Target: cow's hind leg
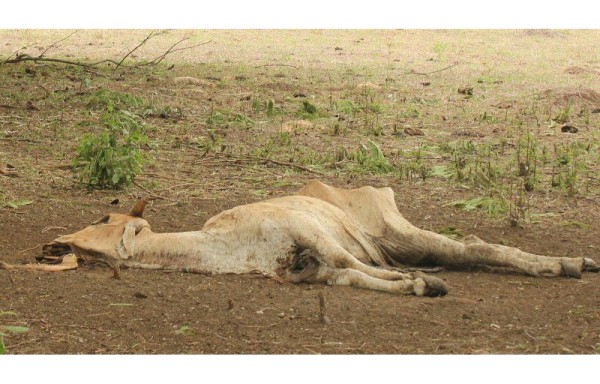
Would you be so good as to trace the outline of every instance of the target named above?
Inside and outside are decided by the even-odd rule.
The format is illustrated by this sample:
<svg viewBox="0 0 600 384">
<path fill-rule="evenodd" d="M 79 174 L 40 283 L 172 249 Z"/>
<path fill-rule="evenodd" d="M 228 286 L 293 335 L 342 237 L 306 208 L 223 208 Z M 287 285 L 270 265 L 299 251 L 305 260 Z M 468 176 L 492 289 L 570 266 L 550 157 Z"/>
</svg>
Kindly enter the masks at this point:
<svg viewBox="0 0 600 384">
<path fill-rule="evenodd" d="M 570 276 L 568 270 L 573 270 L 574 269 L 579 272 L 571 272 L 579 275 L 582 271 L 593 272 L 599 272 L 600 268 L 595 261 L 589 258 L 565 257 L 554 257 L 538 255 L 525 252 L 517 248 L 496 244 L 485 243 L 484 241 L 473 235 L 465 237 L 465 243 L 472 243 L 487 244 L 493 247 L 502 253 L 509 254 L 513 254 L 518 257 L 528 261 L 534 262 L 553 263 L 559 262 L 562 266 L 563 270 L 567 270 L 565 274 Z"/>
<path fill-rule="evenodd" d="M 545 275 L 558 276 L 580 277 L 585 265 L 584 258 L 551 257 L 536 255 L 522 251 L 516 248 L 495 244 L 489 244 L 473 236 L 467 238 L 465 242 L 459 242 L 429 231 L 421 230 L 411 234 L 414 243 L 419 244 L 420 251 L 424 253 L 422 261 L 431 262 L 438 265 L 454 266 L 485 265 L 495 267 L 505 267 L 520 271 L 533 276 Z"/>
</svg>

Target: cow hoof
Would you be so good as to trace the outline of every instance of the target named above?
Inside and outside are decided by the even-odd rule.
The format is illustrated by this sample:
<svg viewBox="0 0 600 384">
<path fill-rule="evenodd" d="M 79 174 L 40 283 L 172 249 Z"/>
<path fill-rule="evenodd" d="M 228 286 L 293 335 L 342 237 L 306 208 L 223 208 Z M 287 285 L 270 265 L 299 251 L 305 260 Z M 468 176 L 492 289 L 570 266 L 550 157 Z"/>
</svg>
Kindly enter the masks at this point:
<svg viewBox="0 0 600 384">
<path fill-rule="evenodd" d="M 582 275 L 580 269 L 575 266 L 574 264 L 567 261 L 562 261 L 564 262 L 561 262 L 562 271 L 562 275 L 569 277 L 580 279 Z"/>
<path fill-rule="evenodd" d="M 600 272 L 600 266 L 597 265 L 595 261 L 589 258 L 583 258 L 583 271 L 588 272 L 593 272 L 595 273 Z"/>
<path fill-rule="evenodd" d="M 446 295 L 448 292 L 448 288 L 446 284 L 443 280 L 436 277 L 428 276 L 422 276 L 415 279 L 414 286 L 414 290 L 416 295 L 418 296 L 437 297 Z"/>
</svg>

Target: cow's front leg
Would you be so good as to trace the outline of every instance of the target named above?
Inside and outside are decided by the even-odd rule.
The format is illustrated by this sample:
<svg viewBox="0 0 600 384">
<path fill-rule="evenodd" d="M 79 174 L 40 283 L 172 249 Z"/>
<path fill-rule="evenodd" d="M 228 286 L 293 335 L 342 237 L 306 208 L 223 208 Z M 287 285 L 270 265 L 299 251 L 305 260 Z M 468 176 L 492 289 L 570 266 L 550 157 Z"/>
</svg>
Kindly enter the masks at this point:
<svg viewBox="0 0 600 384">
<path fill-rule="evenodd" d="M 323 261 L 320 256 L 312 250 L 308 249 L 298 255 L 292 267 L 282 272 L 279 276 L 292 283 L 324 283 L 330 285 L 341 285 L 405 295 L 430 296 L 444 296 L 448 291 L 447 285 L 441 279 L 418 272 L 407 274 L 401 274 L 402 279 L 388 279 L 375 277 L 367 273 L 355 269 L 334 267 Z"/>
</svg>

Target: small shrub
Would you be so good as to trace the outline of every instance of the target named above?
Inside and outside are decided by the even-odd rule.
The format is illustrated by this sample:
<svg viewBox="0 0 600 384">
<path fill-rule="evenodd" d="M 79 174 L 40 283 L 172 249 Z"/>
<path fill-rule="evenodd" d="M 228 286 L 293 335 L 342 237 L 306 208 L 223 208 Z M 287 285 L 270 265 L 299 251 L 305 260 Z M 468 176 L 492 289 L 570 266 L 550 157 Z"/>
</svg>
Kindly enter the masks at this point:
<svg viewBox="0 0 600 384">
<path fill-rule="evenodd" d="M 101 123 L 104 128 L 100 134 L 85 134 L 81 140 L 77 149 L 77 154 L 73 162 L 73 168 L 80 168 L 80 183 L 92 188 L 109 189 L 121 189 L 129 185 L 142 170 L 144 158 L 140 147 L 148 141 L 145 132 L 145 126 L 139 118 L 128 111 L 110 109 L 101 116 Z"/>
</svg>

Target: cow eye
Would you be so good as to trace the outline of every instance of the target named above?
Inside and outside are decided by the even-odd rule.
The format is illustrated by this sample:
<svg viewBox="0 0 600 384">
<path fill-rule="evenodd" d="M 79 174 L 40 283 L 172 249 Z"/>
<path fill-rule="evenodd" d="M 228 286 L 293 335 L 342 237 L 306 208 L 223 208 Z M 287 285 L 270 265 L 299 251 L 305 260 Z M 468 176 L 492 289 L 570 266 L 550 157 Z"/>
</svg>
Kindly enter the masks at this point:
<svg viewBox="0 0 600 384">
<path fill-rule="evenodd" d="M 100 219 L 93 222 L 92 225 L 105 224 L 107 224 L 110 218 L 110 216 L 106 215 Z"/>
</svg>

